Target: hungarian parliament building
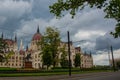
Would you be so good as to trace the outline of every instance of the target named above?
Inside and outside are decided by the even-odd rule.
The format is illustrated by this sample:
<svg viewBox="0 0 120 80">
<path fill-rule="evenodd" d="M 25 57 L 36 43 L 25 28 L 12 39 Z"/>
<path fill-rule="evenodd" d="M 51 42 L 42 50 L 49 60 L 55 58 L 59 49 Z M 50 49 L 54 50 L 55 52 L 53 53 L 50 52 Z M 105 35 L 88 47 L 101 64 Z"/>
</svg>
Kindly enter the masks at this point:
<svg viewBox="0 0 120 80">
<path fill-rule="evenodd" d="M 40 53 L 42 50 L 38 47 L 37 43 L 42 37 L 42 36 L 39 31 L 39 27 L 38 27 L 36 32 L 33 36 L 31 40 L 30 44 L 25 50 L 23 47 L 23 43 L 21 39 L 19 48 L 18 50 L 17 37 L 16 35 L 14 40 L 10 39 L 4 39 L 3 33 L 2 36 L 1 36 L 7 44 L 8 46 L 8 50 L 13 51 L 14 51 L 14 55 L 13 53 L 8 59 L 6 64 L 6 60 L 5 62 L 0 62 L 0 67 L 4 67 L 17 68 L 26 68 L 41 69 L 43 67 L 42 62 L 42 58 L 40 54 Z M 90 52 L 89 54 L 87 53 L 83 53 L 80 47 L 74 47 L 71 41 L 70 45 L 71 59 L 71 66 L 74 67 L 74 61 L 76 53 L 80 53 L 81 64 L 80 67 L 83 68 L 92 68 L 93 66 L 93 58 Z M 65 50 L 68 51 L 67 48 L 68 50 L 68 43 L 66 42 L 62 42 L 61 41 L 60 46 L 64 46 L 65 44 Z M 59 67 L 61 66 L 59 62 L 57 66 Z M 60 60 L 61 53 L 59 54 L 59 58 Z"/>
</svg>

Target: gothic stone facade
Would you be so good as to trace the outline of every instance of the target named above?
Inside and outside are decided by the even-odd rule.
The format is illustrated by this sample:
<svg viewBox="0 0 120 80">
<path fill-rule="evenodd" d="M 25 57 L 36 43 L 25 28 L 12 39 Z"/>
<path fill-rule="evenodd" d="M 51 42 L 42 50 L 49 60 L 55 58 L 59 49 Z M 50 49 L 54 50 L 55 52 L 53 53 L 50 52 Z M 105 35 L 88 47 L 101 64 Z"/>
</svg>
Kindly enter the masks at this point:
<svg viewBox="0 0 120 80">
<path fill-rule="evenodd" d="M 11 58 L 9 58 L 7 63 L 5 62 L 0 62 L 0 67 L 4 67 L 19 68 L 25 68 L 26 63 L 25 63 L 28 59 L 30 63 L 31 61 L 32 68 L 39 69 L 43 67 L 42 64 L 41 55 L 38 54 L 41 52 L 41 48 L 36 45 L 38 44 L 36 44 L 42 37 L 42 36 L 39 31 L 39 26 L 37 30 L 37 31 L 34 35 L 31 41 L 29 48 L 28 49 L 28 46 L 26 50 L 23 49 L 23 44 L 21 39 L 20 48 L 18 51 L 17 39 L 15 36 L 15 40 L 7 39 L 5 39 L 7 43 L 9 46 L 8 50 L 10 50 L 14 51 L 14 54 L 9 57 Z M 71 52 L 70 50 L 71 54 L 71 59 L 72 67 L 74 67 L 74 61 L 76 52 L 77 53 L 81 54 L 81 66 L 79 67 L 84 68 L 89 68 L 93 67 L 93 59 L 91 54 L 83 54 L 80 47 L 75 47 L 71 44 L 73 43 L 71 42 L 70 46 L 71 50 L 70 48 Z M 66 46 L 65 47 L 65 51 L 67 52 L 68 50 L 68 46 L 67 42 L 61 42 L 60 47 Z M 61 54 L 60 52 L 59 59 L 60 59 Z M 58 63 L 58 66 L 60 66 L 60 63 Z"/>
</svg>

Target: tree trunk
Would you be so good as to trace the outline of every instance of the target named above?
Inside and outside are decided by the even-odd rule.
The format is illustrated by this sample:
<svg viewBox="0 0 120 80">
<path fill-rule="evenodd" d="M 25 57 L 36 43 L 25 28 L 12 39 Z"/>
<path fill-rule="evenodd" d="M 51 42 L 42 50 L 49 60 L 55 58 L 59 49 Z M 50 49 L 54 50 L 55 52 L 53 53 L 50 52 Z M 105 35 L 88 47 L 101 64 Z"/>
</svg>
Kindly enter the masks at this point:
<svg viewBox="0 0 120 80">
<path fill-rule="evenodd" d="M 47 64 L 47 71 L 49 67 Z"/>
</svg>

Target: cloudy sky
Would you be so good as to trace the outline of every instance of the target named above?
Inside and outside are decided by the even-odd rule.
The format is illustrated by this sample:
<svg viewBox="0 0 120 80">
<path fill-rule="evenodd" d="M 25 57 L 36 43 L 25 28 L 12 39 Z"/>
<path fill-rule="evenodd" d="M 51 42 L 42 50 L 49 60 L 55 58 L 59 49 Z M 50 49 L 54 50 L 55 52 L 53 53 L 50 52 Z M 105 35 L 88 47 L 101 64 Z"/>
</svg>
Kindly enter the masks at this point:
<svg viewBox="0 0 120 80">
<path fill-rule="evenodd" d="M 90 50 L 93 54 L 94 62 L 95 65 L 108 65 L 108 50 L 110 45 L 112 45 L 114 49 L 114 52 L 115 58 L 120 58 L 120 52 L 119 54 L 120 48 L 120 39 L 114 39 L 109 33 L 112 31 L 114 31 L 114 27 L 116 23 L 116 21 L 112 19 L 104 19 L 105 13 L 101 10 L 95 8 L 93 9 L 89 9 L 91 8 L 87 7 L 83 10 L 82 11 L 78 11 L 74 19 L 71 19 L 71 15 L 69 13 L 65 13 L 64 17 L 59 18 L 61 19 L 56 19 L 56 17 L 52 14 L 49 11 L 49 5 L 51 5 L 58 0 L 0 0 L 0 35 L 3 31 L 4 35 L 4 38 L 14 38 L 14 37 L 16 33 L 18 37 L 18 43 L 20 39 L 23 39 L 25 46 L 30 43 L 32 37 L 35 32 L 39 24 L 40 31 L 42 35 L 43 34 L 47 26 L 53 26 L 59 29 L 61 33 L 61 40 L 63 41 L 67 41 L 67 32 L 69 29 L 70 33 L 71 41 L 73 41 L 74 43 L 74 45 L 81 46 L 83 52 L 88 52 L 89 54 Z M 77 41 L 79 41 L 80 42 L 75 42 Z"/>
</svg>

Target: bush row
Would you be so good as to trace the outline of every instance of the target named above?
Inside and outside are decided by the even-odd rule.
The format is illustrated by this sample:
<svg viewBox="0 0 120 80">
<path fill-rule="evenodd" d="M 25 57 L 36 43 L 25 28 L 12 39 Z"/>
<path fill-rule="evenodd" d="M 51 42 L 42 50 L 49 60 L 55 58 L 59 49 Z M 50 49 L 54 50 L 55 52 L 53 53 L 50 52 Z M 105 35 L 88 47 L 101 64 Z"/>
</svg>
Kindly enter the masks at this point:
<svg viewBox="0 0 120 80">
<path fill-rule="evenodd" d="M 49 70 L 41 69 L 21 69 L 9 68 L 5 70 L 6 69 L 0 69 L 0 73 L 46 73 L 59 72 L 68 72 L 69 70 L 69 68 L 65 68 L 58 67 L 54 68 L 53 68 Z M 71 68 L 71 71 L 74 72 L 88 71 L 100 71 L 107 70 L 111 70 L 111 68 L 97 68 L 93 67 L 95 68 L 81 68 L 83 69 L 77 68 Z"/>
</svg>

